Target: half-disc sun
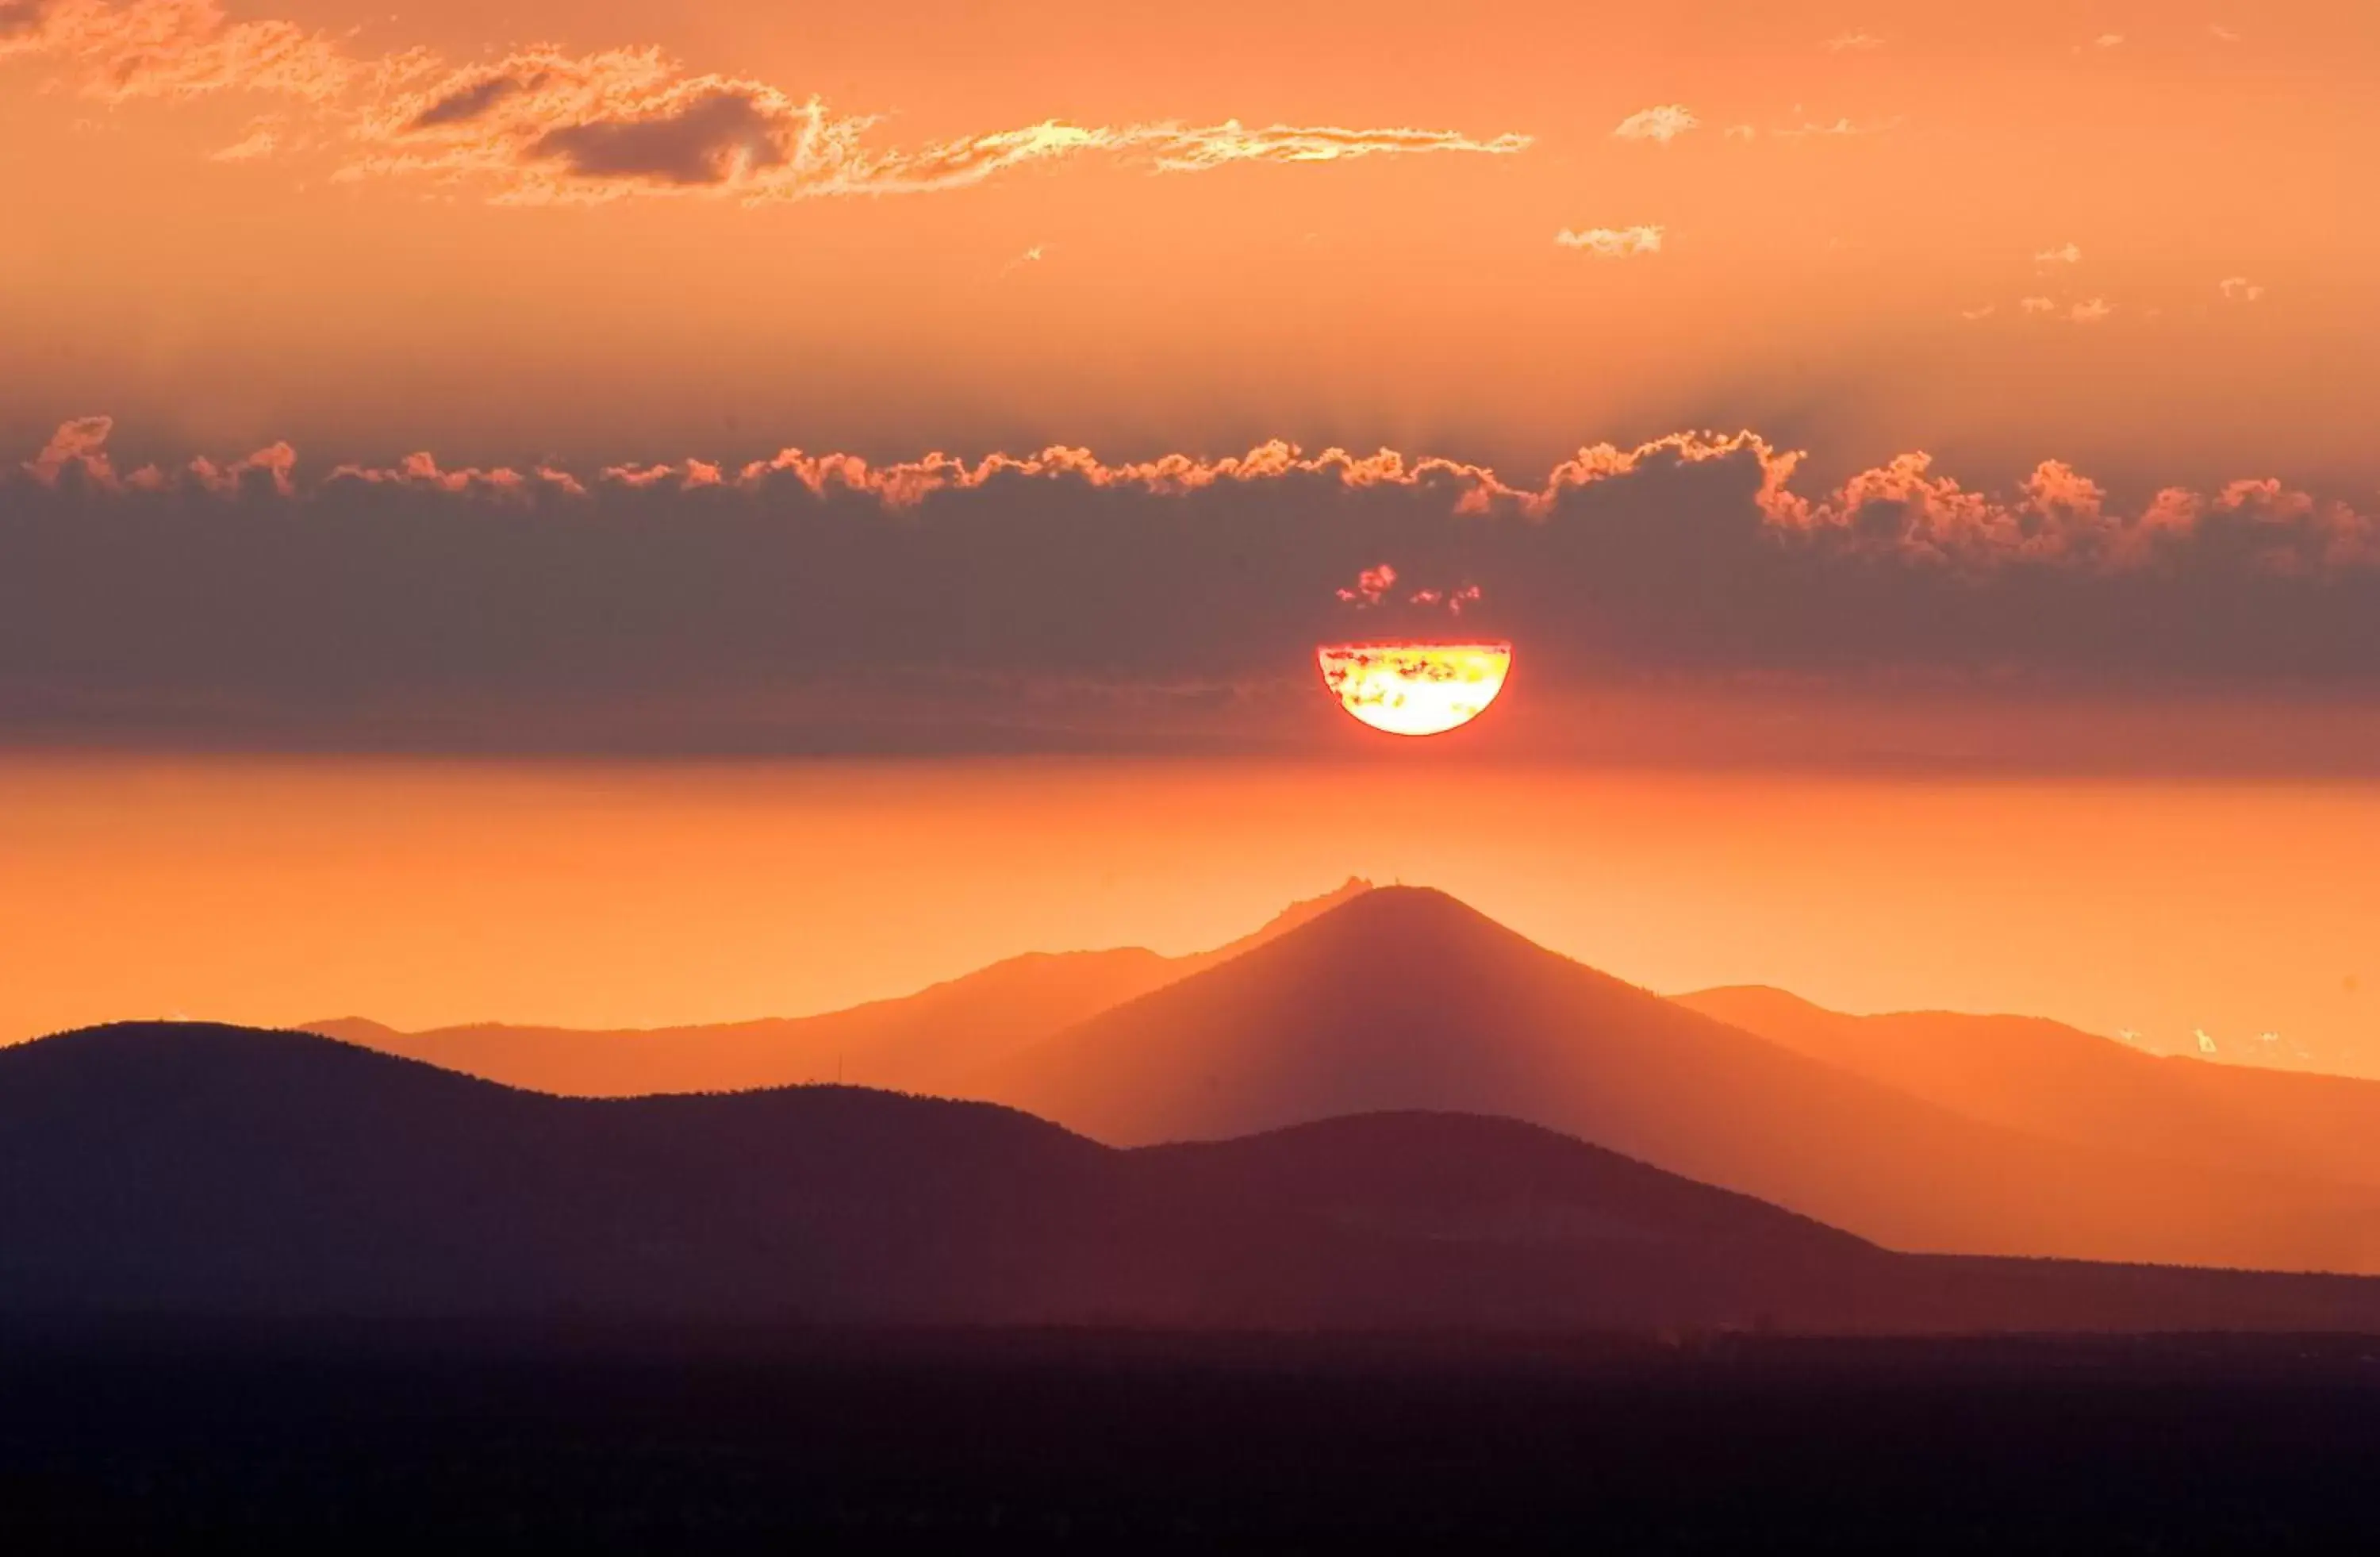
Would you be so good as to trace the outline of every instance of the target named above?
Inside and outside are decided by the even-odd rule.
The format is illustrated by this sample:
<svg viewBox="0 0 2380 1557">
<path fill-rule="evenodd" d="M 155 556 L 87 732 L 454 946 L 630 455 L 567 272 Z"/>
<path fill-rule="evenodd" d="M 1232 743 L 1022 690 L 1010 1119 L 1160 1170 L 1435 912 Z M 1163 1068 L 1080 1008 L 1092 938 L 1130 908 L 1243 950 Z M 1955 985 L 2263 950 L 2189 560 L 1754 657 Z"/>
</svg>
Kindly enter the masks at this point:
<svg viewBox="0 0 2380 1557">
<path fill-rule="evenodd" d="M 1471 723 L 1499 697 L 1509 674 L 1513 654 L 1510 643 L 1401 644 L 1326 645 L 1317 651 L 1324 683 L 1351 715 L 1369 726 L 1399 736 L 1420 736 L 1442 734 Z"/>
</svg>

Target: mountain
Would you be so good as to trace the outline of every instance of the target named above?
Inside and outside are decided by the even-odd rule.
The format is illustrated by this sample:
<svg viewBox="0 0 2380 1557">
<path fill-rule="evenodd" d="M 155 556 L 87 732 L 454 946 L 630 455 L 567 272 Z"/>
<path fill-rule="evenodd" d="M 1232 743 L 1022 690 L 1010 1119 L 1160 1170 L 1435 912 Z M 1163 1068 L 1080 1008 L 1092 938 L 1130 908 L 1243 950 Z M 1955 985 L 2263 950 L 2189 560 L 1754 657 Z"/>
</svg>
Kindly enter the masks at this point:
<svg viewBox="0 0 2380 1557">
<path fill-rule="evenodd" d="M 308 1023 L 308 1030 L 488 1079 L 564 1095 L 603 1097 L 750 1089 L 826 1080 L 917 1092 L 948 1092 L 965 1077 L 1083 1018 L 1263 945 L 1372 888 L 1359 877 L 1327 894 L 1294 904 L 1252 934 L 1211 952 L 1174 958 L 1139 948 L 1020 955 L 912 995 L 815 1016 L 649 1029 L 598 1031 L 483 1023 L 408 1034 L 358 1016 Z"/>
<path fill-rule="evenodd" d="M 0 1311 L 18 1314 L 565 1315 L 894 1323 L 1598 1329 L 1757 1324 L 1828 1332 L 2238 1327 L 2380 1332 L 2380 1282 L 1898 1256 L 1785 1211 L 1512 1121 L 1427 1114 L 1341 1119 L 1230 1143 L 1118 1151 L 1006 1109 L 827 1087 L 719 1096 L 583 1101 L 517 1091 L 306 1034 L 144 1024 L 76 1033 L 0 1052 Z"/>
<path fill-rule="evenodd" d="M 2312 1175 L 2380 1189 L 2380 1082 L 2222 1064 L 2184 1057 L 2160 1057 L 2046 1019 L 1931 1012 L 1858 1016 L 1831 1012 L 1779 990 L 1740 986 L 1677 997 L 1677 1003 L 1792 1050 L 1978 1119 L 2053 1138 L 2118 1148 L 2221 1171 Z"/>
<path fill-rule="evenodd" d="M 1895 1248 L 2304 1270 L 2380 1270 L 2380 1191 L 2306 1174 L 2206 1171 L 2185 1157 L 2047 1136 L 1977 1119 L 1669 1002 L 1542 949 L 1439 892 L 1394 887 L 1366 894 L 1240 957 L 1096 1016 L 986 1070 L 964 1089 L 1119 1145 L 1237 1137 L 1342 1114 L 1424 1107 L 1507 1116 L 1589 1139 L 1676 1173 L 1771 1200 Z"/>
</svg>

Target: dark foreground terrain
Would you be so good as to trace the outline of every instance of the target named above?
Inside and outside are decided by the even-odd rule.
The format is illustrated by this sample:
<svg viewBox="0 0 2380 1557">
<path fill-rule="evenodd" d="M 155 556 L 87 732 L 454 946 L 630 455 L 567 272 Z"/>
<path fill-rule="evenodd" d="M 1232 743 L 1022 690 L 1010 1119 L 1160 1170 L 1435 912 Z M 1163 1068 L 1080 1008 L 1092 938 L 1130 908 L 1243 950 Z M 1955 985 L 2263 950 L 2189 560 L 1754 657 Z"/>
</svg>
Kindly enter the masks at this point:
<svg viewBox="0 0 2380 1557">
<path fill-rule="evenodd" d="M 1006 1108 L 834 1087 L 597 1101 L 522 1092 L 309 1035 L 140 1023 L 0 1049 L 0 1316 L 140 1314 L 413 1319 L 589 1316 L 650 1322 L 830 1327 L 1640 1334 L 1669 1328 L 1845 1335 L 2086 1332 L 2380 1333 L 2380 1278 L 1899 1254 L 1795 1213 L 1514 1120 L 1446 1114 L 1374 1114 L 1323 1121 L 1239 1140 L 1116 1150 Z M 2185 1179 L 2158 1191 L 2168 1201 L 2195 1191 Z"/>
<path fill-rule="evenodd" d="M 1099 1332 L 739 1332 L 297 1327 L 14 1327 L 0 1335 L 0 1550 L 55 1551 L 1123 1551 L 1495 1550 L 2195 1552 L 2370 1550 L 2380 1536 L 2380 1343 L 2327 1339 L 1821 1341 L 1714 1334 L 1637 1341 L 1194 1338 Z"/>
</svg>

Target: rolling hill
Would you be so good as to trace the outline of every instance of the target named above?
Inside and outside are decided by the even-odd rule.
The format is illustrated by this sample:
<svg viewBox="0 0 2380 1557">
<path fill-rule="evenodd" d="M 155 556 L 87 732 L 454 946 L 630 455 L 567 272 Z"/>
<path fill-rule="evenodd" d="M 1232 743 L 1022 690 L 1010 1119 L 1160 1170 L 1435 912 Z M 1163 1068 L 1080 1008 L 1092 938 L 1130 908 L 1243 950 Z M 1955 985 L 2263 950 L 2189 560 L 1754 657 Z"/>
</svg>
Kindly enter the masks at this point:
<svg viewBox="0 0 2380 1557">
<path fill-rule="evenodd" d="M 517 1091 L 307 1034 L 142 1024 L 91 1030 L 0 1051 L 0 1312 L 299 1316 L 651 1316 L 824 1323 L 1117 1324 L 1187 1327 L 1628 1329 L 1751 1323 L 1819 1332 L 2260 1328 L 2380 1331 L 2380 1281 L 1897 1256 L 1801 1217 L 1522 1124 L 1436 1113 L 1332 1120 L 1237 1142 L 1117 1151 L 1005 1109 L 828 1087 L 706 1097 L 583 1101 Z"/>
</svg>

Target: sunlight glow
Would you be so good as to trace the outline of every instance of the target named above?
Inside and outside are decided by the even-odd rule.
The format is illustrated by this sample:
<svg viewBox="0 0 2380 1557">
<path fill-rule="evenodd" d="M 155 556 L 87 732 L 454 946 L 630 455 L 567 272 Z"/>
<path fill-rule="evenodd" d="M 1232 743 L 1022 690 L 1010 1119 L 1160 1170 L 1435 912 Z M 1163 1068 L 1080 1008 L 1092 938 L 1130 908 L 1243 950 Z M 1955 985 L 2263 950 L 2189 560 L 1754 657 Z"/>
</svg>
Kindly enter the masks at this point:
<svg viewBox="0 0 2380 1557">
<path fill-rule="evenodd" d="M 1324 645 L 1317 653 L 1325 685 L 1353 717 L 1377 729 L 1407 737 L 1439 735 L 1471 723 L 1499 697 L 1509 675 L 1513 652 L 1510 644 L 1406 644 Z"/>
</svg>

